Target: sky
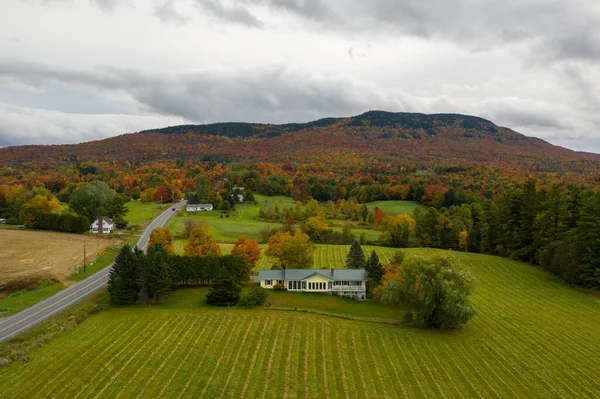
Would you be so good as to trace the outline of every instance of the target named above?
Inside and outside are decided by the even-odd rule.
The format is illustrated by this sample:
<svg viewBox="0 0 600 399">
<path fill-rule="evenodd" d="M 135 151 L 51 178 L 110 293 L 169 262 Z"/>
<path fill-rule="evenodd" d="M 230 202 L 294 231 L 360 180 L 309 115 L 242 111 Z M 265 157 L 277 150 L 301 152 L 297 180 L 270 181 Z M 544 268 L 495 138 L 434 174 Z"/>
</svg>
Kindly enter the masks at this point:
<svg viewBox="0 0 600 399">
<path fill-rule="evenodd" d="M 479 116 L 515 130 L 572 149 L 600 153 L 600 0 L 129 0 L 1 0 L 0 5 L 0 145 L 79 143 L 141 130 L 181 124 L 237 121 L 271 123 L 304 122 L 324 117 L 352 116 L 374 109 L 396 112 L 459 113 Z"/>
</svg>

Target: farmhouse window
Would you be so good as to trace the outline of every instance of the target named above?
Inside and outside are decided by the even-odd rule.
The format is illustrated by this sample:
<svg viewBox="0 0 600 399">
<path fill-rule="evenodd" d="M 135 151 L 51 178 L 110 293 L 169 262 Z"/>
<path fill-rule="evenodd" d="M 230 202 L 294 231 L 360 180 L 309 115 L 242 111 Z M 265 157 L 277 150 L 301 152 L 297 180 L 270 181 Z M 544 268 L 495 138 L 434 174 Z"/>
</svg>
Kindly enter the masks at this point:
<svg viewBox="0 0 600 399">
<path fill-rule="evenodd" d="M 265 280 L 265 285 L 272 285 L 272 280 Z"/>
</svg>

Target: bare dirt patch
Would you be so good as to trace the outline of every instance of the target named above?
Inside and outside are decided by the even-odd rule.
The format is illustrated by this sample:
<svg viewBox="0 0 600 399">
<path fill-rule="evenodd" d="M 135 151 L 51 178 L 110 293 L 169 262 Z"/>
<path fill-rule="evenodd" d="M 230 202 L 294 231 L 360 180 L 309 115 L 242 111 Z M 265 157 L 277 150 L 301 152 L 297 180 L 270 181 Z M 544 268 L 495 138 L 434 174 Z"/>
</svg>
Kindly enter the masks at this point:
<svg viewBox="0 0 600 399">
<path fill-rule="evenodd" d="M 105 238 L 71 234 L 48 232 L 8 230 L 0 230 L 0 292 L 18 282 L 53 280 L 64 282 L 67 277 L 75 272 L 77 266 L 83 264 L 83 252 L 85 243 L 88 264 L 95 261 L 99 253 L 110 246 L 119 244 L 121 240 L 110 238 Z"/>
</svg>

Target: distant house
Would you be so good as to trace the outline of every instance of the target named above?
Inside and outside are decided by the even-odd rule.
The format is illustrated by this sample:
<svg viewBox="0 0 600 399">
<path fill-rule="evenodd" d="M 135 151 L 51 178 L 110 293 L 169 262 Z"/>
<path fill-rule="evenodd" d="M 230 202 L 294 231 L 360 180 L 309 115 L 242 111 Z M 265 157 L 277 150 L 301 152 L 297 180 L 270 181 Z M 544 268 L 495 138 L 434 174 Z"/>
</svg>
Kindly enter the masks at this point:
<svg viewBox="0 0 600 399">
<path fill-rule="evenodd" d="M 114 228 L 114 221 L 108 217 L 100 216 L 92 223 L 90 230 L 91 233 L 99 234 L 108 234 L 112 232 Z"/>
<path fill-rule="evenodd" d="M 243 196 L 244 190 L 244 188 L 242 187 L 234 186 L 232 189 L 232 198 L 233 196 L 237 197 L 237 202 L 239 203 L 243 203 L 244 199 L 244 194 Z"/>
<path fill-rule="evenodd" d="M 340 269 L 297 269 L 275 270 L 260 270 L 259 275 L 252 278 L 259 283 L 262 288 L 271 289 L 277 284 L 281 284 L 289 291 L 323 293 L 350 297 L 359 300 L 365 299 L 367 278 L 365 270 L 360 269 L 356 270 Z"/>
<path fill-rule="evenodd" d="M 0 223 L 5 223 L 6 221 L 6 219 L 4 218 L 0 218 Z"/>
<path fill-rule="evenodd" d="M 213 211 L 213 205 L 211 204 L 189 204 L 185 207 L 188 212 L 207 211 Z"/>
</svg>

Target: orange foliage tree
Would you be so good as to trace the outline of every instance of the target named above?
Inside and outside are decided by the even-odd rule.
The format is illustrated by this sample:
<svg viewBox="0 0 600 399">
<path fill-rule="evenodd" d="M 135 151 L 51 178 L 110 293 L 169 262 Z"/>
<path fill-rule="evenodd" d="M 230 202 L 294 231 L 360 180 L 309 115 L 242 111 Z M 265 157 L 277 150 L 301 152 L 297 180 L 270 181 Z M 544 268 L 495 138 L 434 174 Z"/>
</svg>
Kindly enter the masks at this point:
<svg viewBox="0 0 600 399">
<path fill-rule="evenodd" d="M 232 249 L 231 254 L 238 255 L 242 257 L 246 260 L 249 269 L 253 269 L 256 265 L 256 263 L 260 257 L 260 248 L 256 240 L 252 239 L 246 239 L 246 237 L 242 235 L 237 238 Z"/>
<path fill-rule="evenodd" d="M 184 254 L 187 256 L 198 256 L 217 255 L 221 255 L 221 250 L 215 239 L 209 235 L 201 228 L 196 227 L 192 230 L 187 243 L 184 248 Z"/>
<path fill-rule="evenodd" d="M 293 234 L 286 232 L 279 232 L 270 237 L 267 243 L 268 248 L 265 254 L 274 259 L 275 263 L 274 268 L 294 268 L 303 269 L 310 268 L 314 260 L 314 249 L 308 235 L 304 233 L 300 230 L 296 230 Z"/>
<path fill-rule="evenodd" d="M 174 238 L 172 232 L 169 228 L 164 227 L 160 227 L 154 229 L 151 234 L 149 240 L 148 249 L 149 249 L 158 244 L 162 244 L 163 248 L 170 254 L 174 254 Z"/>
</svg>

